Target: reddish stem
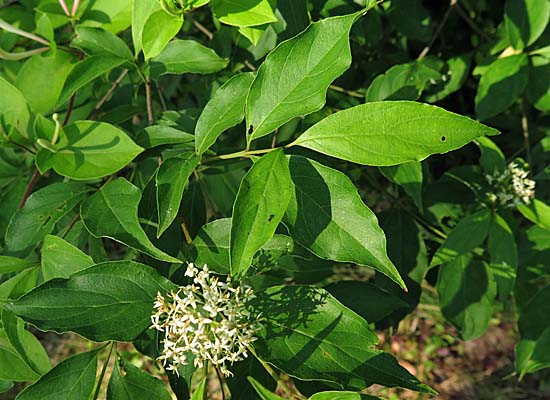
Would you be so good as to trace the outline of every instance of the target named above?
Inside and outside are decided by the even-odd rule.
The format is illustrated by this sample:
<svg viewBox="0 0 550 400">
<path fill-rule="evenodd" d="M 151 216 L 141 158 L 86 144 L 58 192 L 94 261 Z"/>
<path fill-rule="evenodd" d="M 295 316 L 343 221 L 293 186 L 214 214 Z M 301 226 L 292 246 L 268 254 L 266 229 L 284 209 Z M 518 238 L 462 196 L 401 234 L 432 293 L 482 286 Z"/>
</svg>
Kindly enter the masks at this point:
<svg viewBox="0 0 550 400">
<path fill-rule="evenodd" d="M 26 202 L 37 180 L 40 175 L 38 170 L 36 170 L 33 174 L 28 184 L 24 194 L 19 205 L 19 209 L 22 209 Z"/>
</svg>

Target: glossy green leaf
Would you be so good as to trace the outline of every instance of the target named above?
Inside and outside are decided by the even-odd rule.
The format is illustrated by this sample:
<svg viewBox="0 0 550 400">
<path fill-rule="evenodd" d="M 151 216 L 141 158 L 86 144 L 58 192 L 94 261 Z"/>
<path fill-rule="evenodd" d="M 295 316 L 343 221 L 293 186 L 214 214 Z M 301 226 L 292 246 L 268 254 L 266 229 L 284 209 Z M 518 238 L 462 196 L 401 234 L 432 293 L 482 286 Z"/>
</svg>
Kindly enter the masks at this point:
<svg viewBox="0 0 550 400">
<path fill-rule="evenodd" d="M 440 89 L 426 95 L 426 101 L 433 103 L 440 101 L 449 95 L 456 92 L 463 86 L 469 75 L 472 56 L 469 54 L 465 54 L 450 58 L 447 61 L 448 71 L 446 75 L 446 80 L 444 84 Z"/>
<path fill-rule="evenodd" d="M 183 74 L 187 73 L 204 74 L 210 74 L 224 69 L 228 65 L 228 60 L 218 56 L 215 51 L 193 40 L 183 40 L 175 39 L 169 43 L 160 53 L 151 60 L 150 72 L 153 77 L 157 77 L 164 74 Z"/>
<path fill-rule="evenodd" d="M 516 274 L 516 270 L 518 266 L 518 256 L 516 243 L 513 230 L 509 225 L 504 218 L 497 214 L 494 214 L 490 226 L 488 236 L 488 250 L 491 261 L 491 268 L 496 280 L 499 293 L 501 299 L 507 299 L 513 289 Z"/>
<path fill-rule="evenodd" d="M 441 310 L 446 319 L 458 327 L 464 340 L 469 340 L 477 338 L 486 332 L 492 313 L 492 308 L 497 290 L 491 271 L 485 263 L 473 261 L 471 256 L 467 255 L 455 259 L 442 267 L 439 272 L 437 288 Z"/>
<path fill-rule="evenodd" d="M 5 240 L 6 246 L 6 250 L 5 254 L 25 256 L 43 239 L 45 235 L 51 233 L 59 220 L 77 206 L 83 199 L 86 193 L 90 190 L 82 185 L 74 183 L 56 183 L 47 186 L 33 193 L 27 200 L 23 208 L 17 211 L 11 220 L 7 228 Z"/>
<path fill-rule="evenodd" d="M 17 396 L 17 400 L 55 399 L 58 400 L 81 400 L 89 398 L 92 394 L 95 384 L 98 356 L 98 350 L 94 350 L 89 352 L 79 354 L 66 359 L 61 362 L 54 368 L 46 374 L 41 377 L 38 381 L 24 390 Z"/>
<path fill-rule="evenodd" d="M 532 222 L 546 229 L 550 229 L 550 206 L 546 204 L 540 200 L 534 198 L 529 205 L 522 205 L 518 207 L 518 211 L 526 218 Z"/>
<path fill-rule="evenodd" d="M 268 23 L 277 22 L 277 18 L 275 16 L 269 0 L 241 0 L 237 1 L 229 0 L 211 0 L 211 5 L 214 15 L 222 22 L 229 25 L 240 26 L 254 26 Z"/>
<path fill-rule="evenodd" d="M 157 56 L 161 53 L 168 43 L 180 30 L 184 20 L 178 16 L 174 16 L 167 13 L 162 9 L 151 14 L 147 19 L 143 28 L 141 42 L 143 52 L 146 60 Z"/>
<path fill-rule="evenodd" d="M 157 237 L 161 236 L 176 218 L 179 210 L 185 188 L 189 178 L 201 159 L 193 154 L 187 154 L 177 157 L 173 157 L 164 161 L 159 168 L 156 175 L 157 201 L 158 217 L 159 223 L 157 233 Z"/>
<path fill-rule="evenodd" d="M 263 386 L 257 381 L 253 378 L 251 377 L 247 377 L 248 380 L 254 389 L 261 400 L 284 400 L 283 398 L 275 394 Z"/>
<path fill-rule="evenodd" d="M 74 273 L 82 270 L 93 265 L 94 263 L 91 257 L 87 255 L 79 249 L 58 236 L 47 235 L 44 239 L 41 255 L 41 264 L 44 281 L 48 281 L 55 278 L 67 278 Z"/>
<path fill-rule="evenodd" d="M 131 261 L 118 261 L 101 263 L 74 274 L 68 279 L 54 279 L 39 286 L 19 299 L 4 306 L 26 321 L 43 330 L 54 330 L 58 332 L 73 331 L 93 341 L 117 340 L 122 341 L 131 341 L 152 324 L 150 319 L 157 292 L 164 293 L 174 288 L 173 284 L 150 267 Z"/>
<path fill-rule="evenodd" d="M 30 114 L 25 97 L 23 95 L 18 89 L 7 81 L 4 77 L 0 76 L 0 93 L 3 93 L 0 97 L 0 110 L 2 110 L 2 118 L 0 121 L 0 125 L 8 135 L 13 129 L 17 127 L 25 137 L 29 130 Z"/>
<path fill-rule="evenodd" d="M 419 210 L 423 210 L 422 195 L 422 184 L 423 180 L 422 165 L 419 161 L 412 161 L 394 166 L 381 167 L 381 172 L 393 182 L 401 186 L 412 199 Z"/>
<path fill-rule="evenodd" d="M 174 263 L 182 262 L 160 250 L 153 245 L 140 225 L 138 219 L 138 208 L 141 197 L 141 191 L 124 178 L 118 178 L 104 186 L 96 193 L 90 197 L 81 206 L 81 218 L 88 231 L 95 237 L 108 237 L 159 260 Z"/>
<path fill-rule="evenodd" d="M 386 275 L 404 288 L 404 283 L 395 267 L 386 254 L 386 241 L 384 233 L 380 228 L 375 215 L 363 202 L 358 194 L 357 189 L 346 175 L 309 159 L 298 156 L 291 156 L 289 164 L 294 190 L 284 220 L 293 239 L 310 250 L 319 257 L 340 262 L 346 262 L 373 267 Z"/>
<path fill-rule="evenodd" d="M 395 165 L 411 161 L 420 161 L 433 154 L 444 153 L 460 148 L 477 137 L 498 134 L 496 130 L 488 127 L 468 118 L 431 105 L 407 101 L 397 101 L 393 102 L 374 102 L 361 105 L 335 113 L 316 124 L 300 136 L 293 144 L 308 148 L 324 154 L 365 165 L 384 166 Z"/>
<path fill-rule="evenodd" d="M 116 363 L 107 388 L 107 400 L 171 400 L 172 398 L 163 382 L 147 373 L 124 359 L 120 358 L 119 362 Z M 125 375 L 122 375 L 121 368 L 125 371 Z"/>
<path fill-rule="evenodd" d="M 233 209 L 230 245 L 230 268 L 232 275 L 244 275 L 250 266 L 254 255 L 273 235 L 286 210 L 291 195 L 292 187 L 288 165 L 283 151 L 279 149 L 271 152 L 261 157 L 248 172 L 241 183 Z"/>
<path fill-rule="evenodd" d="M 108 55 L 123 58 L 129 62 L 133 62 L 133 55 L 130 49 L 122 39 L 110 32 L 97 28 L 86 27 L 78 26 L 76 31 L 77 37 L 71 42 L 71 46 L 79 49 L 91 56 L 98 55 Z"/>
<path fill-rule="evenodd" d="M 36 164 L 43 173 L 51 168 L 61 175 L 78 180 L 84 180 L 103 177 L 115 173 L 131 162 L 143 149 L 135 144 L 132 139 L 117 127 L 103 122 L 87 121 L 78 121 L 65 127 L 58 143 L 54 146 L 55 154 L 46 149 L 42 149 L 37 157 Z"/>
<path fill-rule="evenodd" d="M 60 106 L 69 100 L 73 94 L 86 85 L 124 63 L 125 59 L 117 56 L 107 55 L 94 55 L 83 59 L 73 67 L 66 80 L 57 102 L 57 106 Z"/>
<path fill-rule="evenodd" d="M 3 275 L 11 273 L 20 271 L 31 267 L 37 265 L 37 262 L 18 258 L 9 256 L 0 256 L 0 275 Z"/>
<path fill-rule="evenodd" d="M 538 291 L 526 305 L 520 309 L 518 324 L 521 339 L 516 348 L 516 369 L 520 374 L 520 376 L 537 371 L 543 368 L 550 366 L 550 354 L 548 350 L 550 345 L 550 327 L 548 324 L 548 317 L 550 310 L 550 287 L 546 286 Z"/>
<path fill-rule="evenodd" d="M 246 107 L 246 117 L 248 136 L 248 141 L 267 135 L 285 123 L 296 117 L 316 111 L 324 107 L 327 87 L 351 65 L 351 55 L 348 35 L 353 24 L 363 12 L 354 14 L 323 19 L 311 25 L 301 34 L 281 44 L 268 55 L 258 70 L 257 75 L 251 87 Z"/>
<path fill-rule="evenodd" d="M 323 289 L 305 286 L 275 286 L 258 293 L 252 305 L 254 312 L 260 312 L 264 315 L 270 315 L 262 323 L 265 329 L 255 346 L 260 357 L 276 366 L 292 376 L 305 380 L 321 380 L 333 382 L 344 389 L 361 390 L 375 383 L 387 386 L 398 386 L 422 392 L 433 393 L 432 389 L 420 382 L 399 365 L 391 355 L 379 351 L 374 348 L 378 340 L 376 335 L 367 322 L 352 311 L 346 308 Z"/>
<path fill-rule="evenodd" d="M 420 62 L 411 63 L 393 66 L 383 74 L 374 79 L 368 88 L 365 97 L 366 101 L 370 102 L 388 100 L 417 100 L 430 81 L 437 81 L 441 79 L 441 73 Z"/>
<path fill-rule="evenodd" d="M 248 93 L 254 77 L 254 73 L 243 73 L 234 76 L 216 91 L 212 98 L 206 105 L 197 122 L 195 133 L 195 147 L 197 155 L 201 155 L 214 144 L 216 140 L 223 132 L 243 121 L 245 105 Z"/>
<path fill-rule="evenodd" d="M 480 80 L 475 100 L 477 117 L 481 120 L 485 120 L 501 113 L 510 107 L 522 94 L 528 82 L 528 58 L 526 54 L 519 54 L 503 58 L 498 59 L 492 63 L 482 76 Z"/>
<path fill-rule="evenodd" d="M 487 236 L 492 219 L 491 212 L 485 209 L 476 213 L 469 215 L 460 221 L 449 234 L 444 242 L 436 252 L 429 266 L 433 267 L 451 261 L 460 256 L 469 253 L 482 244 Z"/>
<path fill-rule="evenodd" d="M 64 51 L 55 51 L 48 56 L 42 55 L 36 55 L 28 59 L 20 70 L 14 83 L 25 97 L 31 109 L 38 113 L 45 113 L 53 109 L 60 95 L 65 82 L 74 65 L 74 56 Z"/>
<path fill-rule="evenodd" d="M 154 125 L 147 127 L 138 134 L 136 138 L 136 143 L 141 146 L 148 149 L 167 144 L 183 144 L 193 142 L 196 138 L 191 134 L 171 126 L 165 125 Z"/>
<path fill-rule="evenodd" d="M 550 0 L 506 0 L 504 14 L 504 21 L 507 37 L 509 41 L 515 49 L 521 50 L 536 41 L 544 31 L 550 19 Z"/>
</svg>

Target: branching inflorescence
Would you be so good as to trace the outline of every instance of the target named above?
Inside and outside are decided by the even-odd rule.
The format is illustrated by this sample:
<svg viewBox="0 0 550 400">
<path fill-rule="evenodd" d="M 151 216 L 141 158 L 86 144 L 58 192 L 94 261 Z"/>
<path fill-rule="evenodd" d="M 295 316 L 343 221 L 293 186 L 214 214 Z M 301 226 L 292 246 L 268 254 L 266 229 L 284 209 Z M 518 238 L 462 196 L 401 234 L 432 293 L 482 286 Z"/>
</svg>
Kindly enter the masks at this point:
<svg viewBox="0 0 550 400">
<path fill-rule="evenodd" d="M 249 347 L 256 338 L 255 335 L 260 327 L 257 316 L 252 316 L 245 305 L 255 297 L 251 288 L 246 286 L 233 286 L 229 278 L 225 283 L 212 275 L 205 264 L 200 270 L 190 263 L 185 275 L 193 279 L 192 283 L 168 294 L 166 298 L 158 292 L 152 317 L 152 326 L 164 334 L 162 355 L 158 358 L 166 368 L 178 374 L 178 365 L 188 365 L 194 359 L 194 365 L 199 369 L 209 362 L 227 376 L 232 376 L 225 363 L 231 364 L 247 357 Z"/>
<path fill-rule="evenodd" d="M 528 178 L 530 172 L 521 166 L 518 162 L 514 161 L 509 164 L 506 170 L 502 172 L 496 172 L 492 175 L 486 175 L 487 182 L 492 186 L 493 190 L 489 195 L 491 201 L 505 207 L 516 207 L 523 204 L 529 204 L 535 195 L 535 181 Z"/>
</svg>

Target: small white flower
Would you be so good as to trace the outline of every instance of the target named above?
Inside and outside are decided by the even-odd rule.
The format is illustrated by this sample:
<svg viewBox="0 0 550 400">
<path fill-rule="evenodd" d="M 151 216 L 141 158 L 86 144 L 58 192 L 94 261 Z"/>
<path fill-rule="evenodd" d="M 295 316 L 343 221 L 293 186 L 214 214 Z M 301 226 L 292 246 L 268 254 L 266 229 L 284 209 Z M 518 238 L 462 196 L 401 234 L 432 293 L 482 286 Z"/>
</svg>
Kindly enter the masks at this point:
<svg viewBox="0 0 550 400">
<path fill-rule="evenodd" d="M 158 358 L 168 370 L 178 373 L 178 365 L 188 365 L 190 353 L 194 355 L 194 365 L 200 369 L 209 361 L 227 377 L 232 373 L 227 369 L 226 362 L 232 364 L 248 356 L 247 348 L 256 340 L 255 335 L 260 326 L 257 319 L 254 319 L 246 308 L 246 303 L 254 298 L 252 288 L 245 286 L 232 286 L 229 277 L 227 282 L 220 282 L 217 277 L 211 275 L 206 265 L 199 269 L 190 263 L 184 275 L 192 279 L 193 284 L 182 287 L 168 294 L 166 299 L 158 292 L 154 306 L 154 312 L 151 317 L 152 327 L 164 333 L 162 356 Z"/>
<path fill-rule="evenodd" d="M 484 176 L 491 187 L 492 185 L 493 191 L 487 194 L 490 201 L 505 207 L 516 207 L 523 204 L 529 205 L 535 194 L 535 181 L 528 178 L 530 172 L 517 162 L 511 162 L 508 166 L 506 170 L 502 172 L 497 172 L 492 175 Z"/>
</svg>

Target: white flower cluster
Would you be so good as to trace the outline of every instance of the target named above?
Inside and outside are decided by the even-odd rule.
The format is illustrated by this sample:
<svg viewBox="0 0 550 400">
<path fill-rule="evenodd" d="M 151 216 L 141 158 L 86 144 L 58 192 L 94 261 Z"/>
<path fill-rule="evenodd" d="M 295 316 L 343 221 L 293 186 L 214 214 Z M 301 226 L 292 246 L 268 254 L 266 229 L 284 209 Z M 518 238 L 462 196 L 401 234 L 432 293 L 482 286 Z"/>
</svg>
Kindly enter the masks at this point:
<svg viewBox="0 0 550 400">
<path fill-rule="evenodd" d="M 523 204 L 529 204 L 535 195 L 535 181 L 528 179 L 529 171 L 525 169 L 516 162 L 511 162 L 503 173 L 497 172 L 492 175 L 486 175 L 486 180 L 493 188 L 493 192 L 489 194 L 489 198 L 493 203 L 497 203 L 505 207 L 516 207 Z"/>
<path fill-rule="evenodd" d="M 251 288 L 246 286 L 233 287 L 230 280 L 222 282 L 212 275 L 205 264 L 202 269 L 196 268 L 193 264 L 189 264 L 185 275 L 193 279 L 192 283 L 168 294 L 166 299 L 158 292 L 152 317 L 152 324 L 154 328 L 164 333 L 163 354 L 157 359 L 162 361 L 167 370 L 171 370 L 178 374 L 177 366 L 189 364 L 188 359 L 194 355 L 194 365 L 200 369 L 208 362 L 217 367 L 226 376 L 232 375 L 225 364 L 242 360 L 248 356 L 247 350 L 255 339 L 255 335 L 260 326 L 246 308 L 246 303 L 255 297 Z"/>
</svg>

